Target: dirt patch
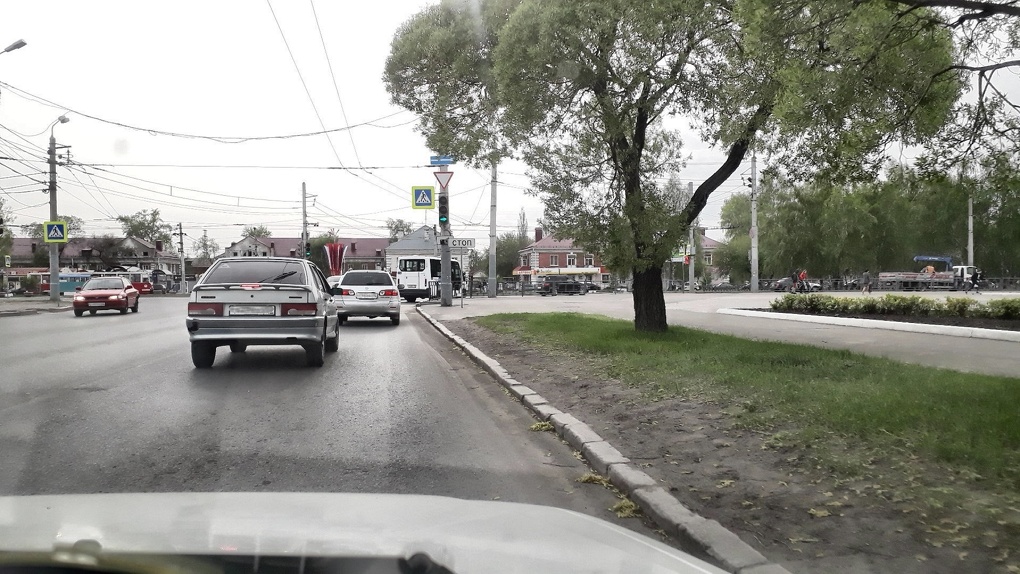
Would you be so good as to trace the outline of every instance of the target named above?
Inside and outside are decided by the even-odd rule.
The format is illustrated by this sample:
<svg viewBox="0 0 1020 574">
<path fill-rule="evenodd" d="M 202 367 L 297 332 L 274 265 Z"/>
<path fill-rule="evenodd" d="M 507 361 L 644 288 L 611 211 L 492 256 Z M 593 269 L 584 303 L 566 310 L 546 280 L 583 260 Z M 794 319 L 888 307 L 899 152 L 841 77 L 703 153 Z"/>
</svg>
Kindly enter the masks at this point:
<svg viewBox="0 0 1020 574">
<path fill-rule="evenodd" d="M 989 497 L 983 501 L 953 502 L 958 491 L 952 486 L 972 480 L 906 454 L 891 459 L 847 445 L 837 450 L 829 439 L 823 447 L 798 439 L 796 432 L 750 430 L 741 425 L 740 412 L 754 405 L 720 404 L 696 398 L 668 398 L 653 396 L 606 376 L 605 359 L 536 347 L 511 336 L 491 332 L 468 319 L 443 322 L 446 326 L 501 363 L 513 377 L 536 390 L 558 408 L 585 421 L 692 510 L 724 525 L 773 561 L 780 563 L 795 573 L 818 572 L 888 573 L 939 572 L 1016 572 L 1019 533 L 1008 530 L 1020 523 L 1020 503 Z M 1003 513 L 999 527 L 984 511 Z"/>
<path fill-rule="evenodd" d="M 876 320 L 964 327 L 1014 331 L 1020 331 L 1020 320 L 1014 320 L 968 317 L 916 316 L 876 314 L 834 314 L 812 313 L 788 310 L 776 311 L 766 308 L 748 310 L 779 313 L 846 318 L 869 319 Z"/>
</svg>

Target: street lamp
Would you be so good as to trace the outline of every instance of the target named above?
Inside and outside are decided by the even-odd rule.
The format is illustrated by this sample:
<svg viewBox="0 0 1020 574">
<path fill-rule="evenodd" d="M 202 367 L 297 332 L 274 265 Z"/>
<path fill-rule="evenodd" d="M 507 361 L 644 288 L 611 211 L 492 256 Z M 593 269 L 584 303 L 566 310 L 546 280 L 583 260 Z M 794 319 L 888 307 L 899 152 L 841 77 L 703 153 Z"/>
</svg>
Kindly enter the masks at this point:
<svg viewBox="0 0 1020 574">
<path fill-rule="evenodd" d="M 56 142 L 53 130 L 58 123 L 67 123 L 70 119 L 62 115 L 51 124 L 51 133 L 49 141 L 49 184 L 48 188 L 50 212 L 50 221 L 58 220 L 57 205 L 56 165 Z M 59 262 L 59 243 L 50 243 L 49 275 L 50 279 L 49 295 L 52 302 L 59 303 L 60 299 Z M 46 233 L 45 224 L 43 233 Z M 65 240 L 67 239 L 65 228 Z"/>
<path fill-rule="evenodd" d="M 10 52 L 24 47 L 26 43 L 23 39 L 19 39 L 4 49 L 2 53 Z"/>
</svg>

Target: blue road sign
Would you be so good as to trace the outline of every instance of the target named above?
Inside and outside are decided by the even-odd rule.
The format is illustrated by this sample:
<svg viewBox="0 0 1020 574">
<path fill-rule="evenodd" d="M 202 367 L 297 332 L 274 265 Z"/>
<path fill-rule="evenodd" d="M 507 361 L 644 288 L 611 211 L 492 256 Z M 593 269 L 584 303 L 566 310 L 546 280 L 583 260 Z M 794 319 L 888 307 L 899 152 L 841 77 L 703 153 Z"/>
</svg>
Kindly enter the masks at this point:
<svg viewBox="0 0 1020 574">
<path fill-rule="evenodd" d="M 414 186 L 412 189 L 412 208 L 417 209 L 433 209 L 435 206 L 435 199 L 434 186 Z"/>
<path fill-rule="evenodd" d="M 44 224 L 44 241 L 48 243 L 62 243 L 67 242 L 66 226 L 66 222 L 62 221 L 46 221 Z"/>
<path fill-rule="evenodd" d="M 453 157 L 448 155 L 434 155 L 430 157 L 430 165 L 434 166 L 443 165 L 451 165 L 455 163 Z"/>
</svg>

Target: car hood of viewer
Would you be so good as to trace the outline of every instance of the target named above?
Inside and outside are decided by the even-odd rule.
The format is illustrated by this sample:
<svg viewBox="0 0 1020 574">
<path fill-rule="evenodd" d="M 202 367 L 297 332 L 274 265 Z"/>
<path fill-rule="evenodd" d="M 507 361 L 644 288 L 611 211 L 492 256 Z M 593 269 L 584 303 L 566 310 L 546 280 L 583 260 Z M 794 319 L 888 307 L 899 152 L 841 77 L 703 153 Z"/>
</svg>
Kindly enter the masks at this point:
<svg viewBox="0 0 1020 574">
<path fill-rule="evenodd" d="M 53 552 L 87 539 L 99 543 L 103 553 L 280 555 L 319 556 L 406 557 L 422 552 L 457 573 L 484 572 L 644 572 L 723 573 L 719 569 L 647 537 L 599 519 L 563 509 L 508 502 L 466 500 L 419 495 L 313 493 L 160 493 L 152 494 L 103 494 L 0 497 L 0 551 Z"/>
</svg>

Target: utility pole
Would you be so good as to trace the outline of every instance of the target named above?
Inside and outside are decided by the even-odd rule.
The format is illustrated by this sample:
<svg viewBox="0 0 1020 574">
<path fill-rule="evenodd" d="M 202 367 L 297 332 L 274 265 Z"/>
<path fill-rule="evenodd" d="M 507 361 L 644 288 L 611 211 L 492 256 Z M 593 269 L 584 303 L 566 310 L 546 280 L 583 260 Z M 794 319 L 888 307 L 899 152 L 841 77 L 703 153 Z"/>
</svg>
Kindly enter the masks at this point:
<svg viewBox="0 0 1020 574">
<path fill-rule="evenodd" d="M 49 182 L 48 187 L 50 215 L 50 221 L 57 221 L 58 217 L 57 211 L 56 142 L 55 137 L 52 132 L 49 141 L 48 159 L 49 167 Z M 51 302 L 60 302 L 59 262 L 59 243 L 49 243 L 49 266 L 49 297 Z M 47 228 L 44 224 L 44 234 Z"/>
<path fill-rule="evenodd" d="M 300 251 L 307 254 L 308 235 L 307 222 L 307 198 L 306 183 L 302 181 L 302 230 Z"/>
<path fill-rule="evenodd" d="M 449 214 L 449 198 L 448 185 L 443 185 L 443 181 L 439 178 L 440 186 L 439 200 L 440 244 L 441 271 L 440 280 L 440 305 L 444 307 L 452 307 L 452 284 L 451 275 L 452 271 L 450 245 L 451 232 Z M 439 172 L 447 172 L 449 169 L 448 165 L 439 165 Z"/>
<path fill-rule="evenodd" d="M 694 242 L 695 236 L 695 224 L 689 225 L 689 239 L 687 251 L 689 252 L 688 279 L 688 291 L 693 294 L 695 285 L 695 275 L 694 271 L 695 267 L 697 252 Z M 688 191 L 689 197 L 693 197 L 693 182 L 688 182 Z"/>
<path fill-rule="evenodd" d="M 181 277 L 181 293 L 186 294 L 188 293 L 188 286 L 186 278 L 186 262 L 185 258 L 183 225 L 179 222 L 178 227 L 179 247 L 180 255 Z"/>
<path fill-rule="evenodd" d="M 497 162 L 495 158 L 491 162 L 490 214 L 489 233 L 489 263 L 487 287 L 488 297 L 493 298 L 497 297 L 496 269 L 496 246 L 497 238 L 496 223 L 497 201 Z"/>
<path fill-rule="evenodd" d="M 974 266 L 974 237 L 973 204 L 973 196 L 971 193 L 968 198 L 968 257 L 967 266 Z"/>
<path fill-rule="evenodd" d="M 753 151 L 751 161 L 751 224 L 750 228 L 751 250 L 750 256 L 751 276 L 750 288 L 752 292 L 758 292 L 759 288 L 758 238 L 757 219 L 757 196 L 756 154 Z"/>
</svg>

